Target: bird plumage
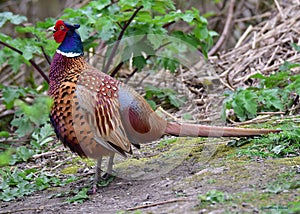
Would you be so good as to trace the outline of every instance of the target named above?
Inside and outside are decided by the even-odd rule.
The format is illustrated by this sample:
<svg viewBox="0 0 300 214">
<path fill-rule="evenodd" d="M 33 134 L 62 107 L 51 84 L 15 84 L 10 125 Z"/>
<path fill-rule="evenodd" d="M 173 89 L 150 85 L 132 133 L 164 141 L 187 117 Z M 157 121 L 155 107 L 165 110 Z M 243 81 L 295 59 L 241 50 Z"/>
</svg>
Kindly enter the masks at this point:
<svg viewBox="0 0 300 214">
<path fill-rule="evenodd" d="M 111 172 L 113 156 L 117 153 L 123 156 L 132 152 L 131 145 L 140 146 L 138 145 L 158 139 L 165 134 L 181 136 L 210 136 L 214 137 L 229 136 L 246 136 L 259 135 L 271 132 L 276 132 L 276 130 L 243 129 L 185 124 L 173 123 L 168 122 L 155 113 L 141 95 L 140 95 L 131 88 L 106 74 L 103 73 L 90 65 L 84 60 L 82 44 L 79 34 L 75 30 L 79 28 L 79 25 L 71 25 L 58 19 L 55 26 L 51 29 L 54 33 L 54 39 L 61 44 L 55 54 L 51 64 L 49 77 L 50 81 L 49 95 L 53 98 L 54 104 L 50 116 L 52 124 L 59 139 L 74 152 L 83 157 L 93 158 L 98 160 L 97 164 L 94 188 L 98 179 L 101 166 L 101 160 L 103 156 L 110 156 L 110 163 L 107 170 Z"/>
</svg>

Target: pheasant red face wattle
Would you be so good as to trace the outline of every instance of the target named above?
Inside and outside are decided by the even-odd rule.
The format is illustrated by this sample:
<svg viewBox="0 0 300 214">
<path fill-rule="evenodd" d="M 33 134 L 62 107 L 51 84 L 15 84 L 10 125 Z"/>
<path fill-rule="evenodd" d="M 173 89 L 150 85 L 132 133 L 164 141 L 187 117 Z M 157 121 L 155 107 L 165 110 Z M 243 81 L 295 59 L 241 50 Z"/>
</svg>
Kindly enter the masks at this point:
<svg viewBox="0 0 300 214">
<path fill-rule="evenodd" d="M 62 43 L 64 40 L 69 29 L 62 20 L 58 20 L 55 25 L 53 29 L 54 29 L 54 31 L 53 36 L 56 42 L 58 43 Z"/>
</svg>

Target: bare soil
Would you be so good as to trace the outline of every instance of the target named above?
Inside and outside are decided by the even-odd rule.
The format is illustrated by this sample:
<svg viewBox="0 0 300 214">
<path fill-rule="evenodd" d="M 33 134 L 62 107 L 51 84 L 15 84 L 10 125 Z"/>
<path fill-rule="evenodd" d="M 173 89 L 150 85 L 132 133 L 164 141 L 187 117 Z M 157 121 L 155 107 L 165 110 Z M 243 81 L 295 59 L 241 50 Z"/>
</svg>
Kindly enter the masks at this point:
<svg viewBox="0 0 300 214">
<path fill-rule="evenodd" d="M 266 191 L 268 186 L 284 176 L 287 182 L 300 181 L 299 165 L 300 161 L 299 157 L 278 159 L 238 158 L 236 154 L 238 148 L 228 147 L 224 139 L 180 138 L 176 140 L 165 140 L 144 146 L 140 151 L 135 151 L 134 156 L 124 160 L 117 158 L 115 165 L 116 178 L 106 186 L 100 188 L 97 194 L 89 197 L 89 199 L 80 204 L 65 202 L 74 195 L 69 192 L 77 188 L 91 187 L 93 167 L 90 162 L 81 160 L 67 150 L 63 149 L 49 157 L 40 157 L 45 159 L 57 161 L 61 163 L 59 168 L 55 169 L 57 176 L 70 176 L 74 174 L 81 179 L 63 187 L 56 187 L 34 193 L 33 195 L 9 202 L 0 202 L 1 213 L 139 213 L 216 213 L 233 212 L 242 213 L 246 212 L 257 213 L 268 213 L 275 210 L 285 213 L 290 207 L 290 202 L 299 200 L 299 187 L 294 189 L 287 189 L 276 194 Z M 228 200 L 215 204 L 202 202 L 198 199 L 198 195 L 204 195 L 209 191 L 214 189 L 221 191 L 228 195 Z M 49 160 L 47 168 L 51 165 Z"/>
</svg>

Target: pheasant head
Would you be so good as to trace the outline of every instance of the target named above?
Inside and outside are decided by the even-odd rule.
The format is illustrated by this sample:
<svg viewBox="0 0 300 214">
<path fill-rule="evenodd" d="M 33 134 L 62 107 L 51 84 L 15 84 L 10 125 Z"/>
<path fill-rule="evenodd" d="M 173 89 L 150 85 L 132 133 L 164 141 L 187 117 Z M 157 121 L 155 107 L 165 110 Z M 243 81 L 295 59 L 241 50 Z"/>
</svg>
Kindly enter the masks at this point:
<svg viewBox="0 0 300 214">
<path fill-rule="evenodd" d="M 55 26 L 48 28 L 48 30 L 53 32 L 53 36 L 55 40 L 57 43 L 61 43 L 57 50 L 57 52 L 67 57 L 74 57 L 83 55 L 83 47 L 82 42 L 80 36 L 77 31 L 77 30 L 80 26 L 81 25 L 77 24 L 72 25 L 68 23 L 61 20 L 58 20 L 55 25 Z"/>
</svg>

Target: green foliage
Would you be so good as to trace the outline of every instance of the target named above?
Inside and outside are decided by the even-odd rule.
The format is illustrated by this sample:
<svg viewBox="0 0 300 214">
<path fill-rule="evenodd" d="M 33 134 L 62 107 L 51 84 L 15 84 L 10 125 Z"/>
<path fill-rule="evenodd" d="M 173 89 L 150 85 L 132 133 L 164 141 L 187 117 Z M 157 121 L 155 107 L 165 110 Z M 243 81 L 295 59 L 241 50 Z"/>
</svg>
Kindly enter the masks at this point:
<svg viewBox="0 0 300 214">
<path fill-rule="evenodd" d="M 11 144 L 11 148 L 7 148 L 7 150 L 3 152 L 0 152 L 0 166 L 10 165 L 14 165 L 18 162 L 22 162 L 26 161 L 32 157 L 33 155 L 38 154 L 44 151 L 45 149 L 45 145 L 50 142 L 54 140 L 53 136 L 54 134 L 53 130 L 50 124 L 48 123 L 45 124 L 39 128 L 35 129 L 35 130 L 32 134 L 32 138 L 27 146 L 18 146 L 15 148 L 14 144 Z"/>
<path fill-rule="evenodd" d="M 147 64 L 145 58 L 142 57 L 142 53 L 151 55 L 154 50 L 165 44 L 165 40 L 159 36 L 171 36 L 179 39 L 182 43 L 186 43 L 192 46 L 196 49 L 201 49 L 204 55 L 207 56 L 208 49 L 212 46 L 213 41 L 213 37 L 217 35 L 215 32 L 207 30 L 207 21 L 204 17 L 200 15 L 198 10 L 193 8 L 184 12 L 176 9 L 174 2 L 170 0 L 164 1 L 148 1 L 142 0 L 120 1 L 113 4 L 107 0 L 90 1 L 84 7 L 77 9 L 68 8 L 64 10 L 63 14 L 60 18 L 72 23 L 77 23 L 81 25 L 79 29 L 80 34 L 84 43 L 85 51 L 98 45 L 98 38 L 102 39 L 108 44 L 115 42 L 123 29 L 119 26 L 124 26 L 137 8 L 143 6 L 126 30 L 124 36 L 128 38 L 134 36 L 143 35 L 142 39 L 147 41 L 150 49 L 141 49 L 136 53 L 127 50 L 131 47 L 130 43 L 124 50 L 125 55 L 122 59 L 123 62 L 128 62 L 128 56 L 134 55 L 133 60 L 133 65 L 140 70 Z M 30 38 L 13 38 L 4 34 L 0 34 L 0 40 L 24 52 L 21 57 L 15 52 L 6 47 L 0 50 L 0 60 L 1 64 L 5 62 L 12 66 L 14 71 L 17 72 L 21 64 L 26 63 L 36 55 L 42 56 L 41 47 L 44 47 L 46 54 L 53 55 L 57 46 L 53 39 L 46 38 L 46 29 L 55 23 L 54 18 L 48 18 L 43 22 L 39 22 L 34 26 L 18 26 L 14 29 L 21 35 L 28 33 L 34 35 Z M 153 65 L 162 60 L 158 65 L 163 68 L 173 71 L 177 68 L 180 63 L 174 56 L 176 52 L 180 53 L 183 45 L 179 46 L 175 45 L 166 46 L 166 51 L 161 52 L 161 58 L 153 58 Z M 2 12 L 0 17 L 3 17 L 0 26 L 4 25 L 8 21 L 16 25 L 26 21 L 26 17 L 15 15 L 9 12 Z M 166 26 L 178 22 L 184 22 L 192 27 L 190 32 L 174 31 L 168 31 Z M 135 46 L 140 45 L 139 40 L 135 40 Z M 170 50 L 173 56 L 170 59 Z"/>
<path fill-rule="evenodd" d="M 31 169 L 21 170 L 17 168 L 11 169 L 7 167 L 0 169 L 0 200 L 5 201 L 10 201 L 24 196 L 29 195 L 38 190 L 43 190 L 52 186 L 63 186 L 75 180 L 75 177 L 71 177 L 65 180 L 60 179 L 54 175 L 48 174 L 44 172 L 39 172 L 35 169 Z"/>
<path fill-rule="evenodd" d="M 169 104 L 174 107 L 179 108 L 184 102 L 185 101 L 184 98 L 179 98 L 175 91 L 169 88 L 158 88 L 151 85 L 149 85 L 145 87 L 145 91 L 146 93 L 145 97 L 153 109 L 155 109 L 157 104 L 155 103 L 164 101 L 167 104 Z"/>
<path fill-rule="evenodd" d="M 201 195 L 199 195 L 198 198 L 199 199 L 201 204 L 199 205 L 206 204 L 214 205 L 218 203 L 223 203 L 228 200 L 230 200 L 229 195 L 225 193 L 217 190 L 211 190 L 206 193 L 207 194 Z"/>
<path fill-rule="evenodd" d="M 52 99 L 48 97 L 44 97 L 40 96 L 35 99 L 33 104 L 32 105 L 28 105 L 28 104 L 20 100 L 16 100 L 15 105 L 20 108 L 15 112 L 15 117 L 11 123 L 12 126 L 17 128 L 15 132 L 19 137 L 22 137 L 31 133 L 32 133 L 35 128 L 49 121 L 49 115 L 48 117 L 52 104 Z"/>
<path fill-rule="evenodd" d="M 8 165 L 11 159 L 11 154 L 13 152 L 9 149 L 5 150 L 5 151 L 0 153 L 0 167 Z"/>
<path fill-rule="evenodd" d="M 70 203 L 82 203 L 89 198 L 89 197 L 87 193 L 88 192 L 88 188 L 85 188 L 81 189 L 81 190 L 77 192 L 75 196 L 67 200 Z"/>
<path fill-rule="evenodd" d="M 251 139 L 247 139 L 243 138 L 237 141 L 231 141 L 229 145 L 234 146 L 240 146 L 244 145 L 248 143 L 253 143 L 246 147 L 242 147 L 236 152 L 240 156 L 255 157 L 264 158 L 269 157 L 278 158 L 294 156 L 300 156 L 300 128 L 296 124 L 292 124 L 287 124 L 283 131 L 279 133 L 274 134 L 270 134 L 267 136 Z"/>
<path fill-rule="evenodd" d="M 290 108 L 293 103 L 293 99 L 291 99 L 291 94 L 294 93 L 300 95 L 300 75 L 296 75 L 292 76 L 288 69 L 300 66 L 297 64 L 293 64 L 286 62 L 280 67 L 280 70 L 278 72 L 269 76 L 264 76 L 261 74 L 256 74 L 251 77 L 260 80 L 258 87 L 251 87 L 244 89 L 239 89 L 232 93 L 225 94 L 227 97 L 224 102 L 223 111 L 223 118 L 225 118 L 225 109 L 233 109 L 236 115 L 240 121 L 244 121 L 256 117 L 258 112 L 279 111 L 286 111 Z"/>
<path fill-rule="evenodd" d="M 4 12 L 0 13 L 0 28 L 3 27 L 4 24 L 8 21 L 12 23 L 17 25 L 23 23 L 21 22 L 27 21 L 27 18 L 24 16 L 19 15 L 15 15 L 11 12 Z"/>
</svg>

